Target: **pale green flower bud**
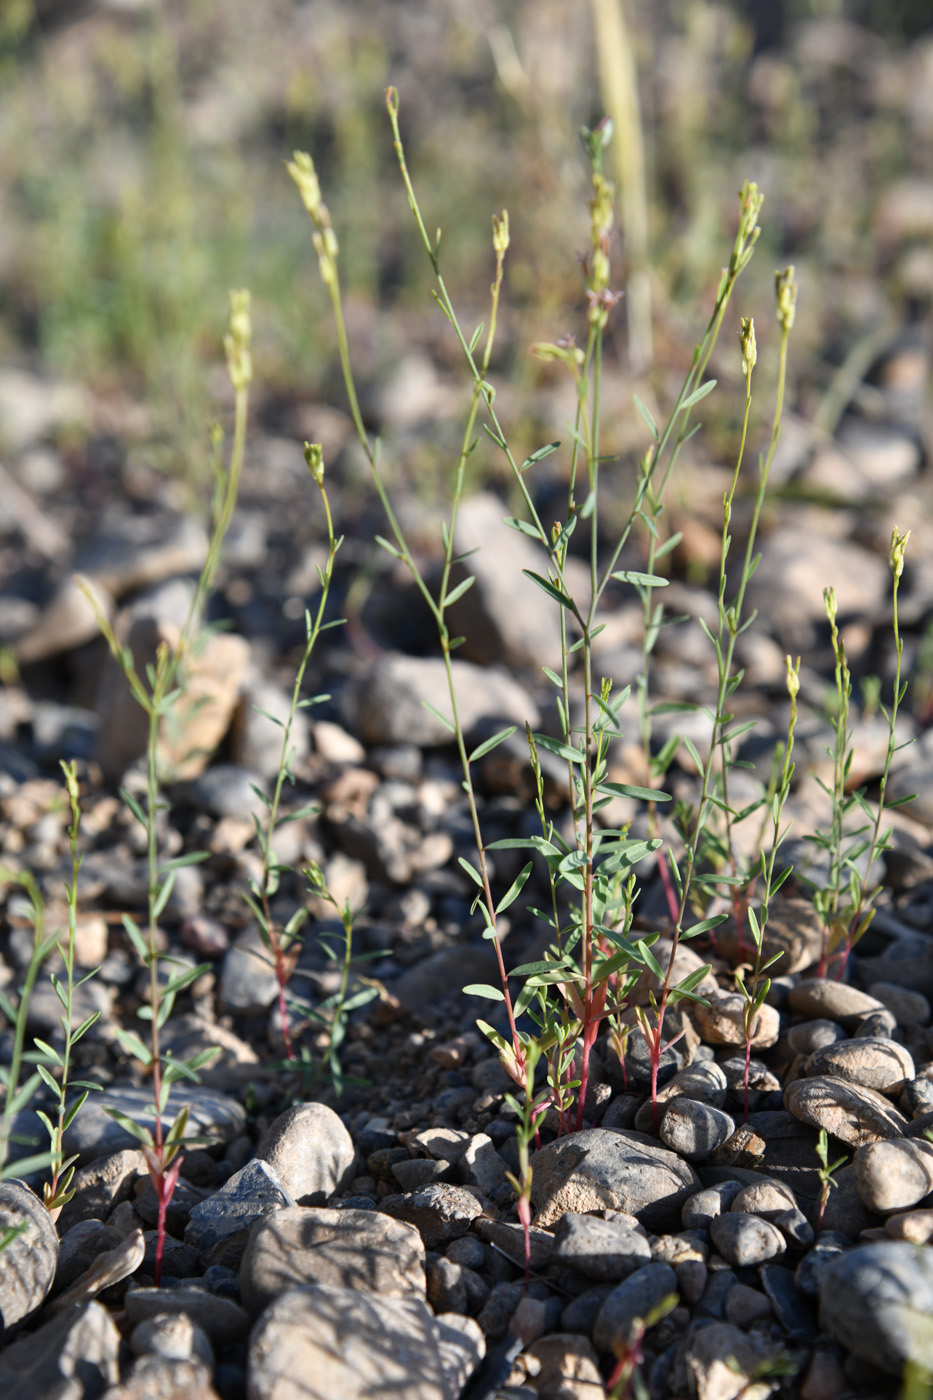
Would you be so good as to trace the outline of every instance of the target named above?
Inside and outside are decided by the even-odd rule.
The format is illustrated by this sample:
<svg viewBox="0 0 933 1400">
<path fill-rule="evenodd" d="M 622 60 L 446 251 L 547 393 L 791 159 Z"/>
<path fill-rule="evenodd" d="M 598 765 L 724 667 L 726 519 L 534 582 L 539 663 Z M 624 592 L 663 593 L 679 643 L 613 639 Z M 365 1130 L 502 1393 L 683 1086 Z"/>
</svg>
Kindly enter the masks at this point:
<svg viewBox="0 0 933 1400">
<path fill-rule="evenodd" d="M 786 671 L 786 679 L 787 689 L 791 700 L 796 700 L 799 693 L 800 686 L 799 669 L 800 671 L 801 658 L 798 656 L 794 662 L 788 653 L 785 657 Z"/>
<path fill-rule="evenodd" d="M 503 210 L 501 217 L 493 216 L 493 247 L 497 258 L 503 257 L 509 246 L 510 239 L 508 210 Z"/>
<path fill-rule="evenodd" d="M 234 390 L 238 392 L 245 389 L 251 381 L 253 372 L 250 348 L 251 336 L 250 294 L 248 290 L 235 290 L 230 292 L 230 329 L 224 340 L 229 376 Z"/>
<path fill-rule="evenodd" d="M 318 486 L 323 485 L 324 475 L 324 469 L 323 452 L 321 444 L 305 442 L 304 447 L 304 455 L 312 477 Z"/>
<path fill-rule="evenodd" d="M 895 525 L 892 535 L 889 558 L 892 571 L 895 579 L 900 579 L 903 572 L 905 553 L 911 530 L 902 535 Z"/>
<path fill-rule="evenodd" d="M 777 305 L 777 319 L 783 331 L 789 332 L 794 324 L 797 295 L 797 284 L 795 278 L 795 269 L 792 264 L 782 272 L 776 272 L 775 278 Z"/>
<path fill-rule="evenodd" d="M 286 165 L 287 171 L 295 183 L 308 213 L 316 217 L 322 203 L 320 184 L 310 155 L 304 152 L 296 151 L 293 156 L 293 160 Z"/>
<path fill-rule="evenodd" d="M 757 347 L 754 323 L 753 318 L 741 318 L 740 341 L 742 364 L 742 372 L 745 379 L 749 378 L 757 362 Z"/>
</svg>

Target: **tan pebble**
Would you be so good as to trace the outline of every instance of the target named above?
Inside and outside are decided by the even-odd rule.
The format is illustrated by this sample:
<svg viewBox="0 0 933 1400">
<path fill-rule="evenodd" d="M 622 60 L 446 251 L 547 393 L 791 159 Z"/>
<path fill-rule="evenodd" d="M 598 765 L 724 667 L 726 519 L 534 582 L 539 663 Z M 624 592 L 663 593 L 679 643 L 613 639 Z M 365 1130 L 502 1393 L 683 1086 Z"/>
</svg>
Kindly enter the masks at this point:
<svg viewBox="0 0 933 1400">
<path fill-rule="evenodd" d="M 903 1240 L 919 1244 L 928 1243 L 933 1237 L 933 1209 L 908 1211 L 890 1216 L 885 1223 L 885 1233 L 890 1238 Z"/>
</svg>

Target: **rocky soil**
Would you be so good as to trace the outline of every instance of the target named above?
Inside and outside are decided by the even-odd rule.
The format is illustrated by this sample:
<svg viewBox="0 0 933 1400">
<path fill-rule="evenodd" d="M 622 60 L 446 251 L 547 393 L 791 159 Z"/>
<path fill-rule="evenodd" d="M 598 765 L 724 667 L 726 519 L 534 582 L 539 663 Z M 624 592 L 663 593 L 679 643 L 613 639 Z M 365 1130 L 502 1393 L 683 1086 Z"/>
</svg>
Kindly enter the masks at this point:
<svg viewBox="0 0 933 1400">
<path fill-rule="evenodd" d="M 734 971 L 746 953 L 727 923 L 714 943 L 681 949 L 682 975 L 708 961 L 705 1000 L 676 1018 L 684 1037 L 664 1055 L 658 1122 L 651 1111 L 645 1041 L 633 1031 L 623 1064 L 600 1037 L 581 1132 L 560 1136 L 548 1120 L 534 1156 L 530 1283 L 508 1173 L 518 1168 L 510 1083 L 460 988 L 497 975 L 459 858 L 472 859 L 473 835 L 448 732 L 422 704 L 446 705 L 429 623 L 405 577 L 371 547 L 382 520 L 364 488 L 340 396 L 259 401 L 236 515 L 209 617 L 228 621 L 199 654 L 191 681 L 199 701 L 183 712 L 158 840 L 166 856 L 206 850 L 206 861 L 182 869 L 159 922 L 166 965 L 209 966 L 176 1002 L 163 1042 L 178 1058 L 220 1048 L 200 1083 L 174 1087 L 169 1114 L 186 1105 L 193 1135 L 169 1211 L 162 1286 L 153 1286 L 157 1204 L 139 1146 L 104 1107 L 143 1121 L 150 1088 L 115 1033 L 137 1028 L 150 991 L 121 920 L 146 911 L 145 839 L 118 787 L 144 792 L 140 719 L 72 575 L 85 575 L 140 663 L 178 633 L 208 541 L 187 489 L 151 468 L 143 429 L 107 390 L 0 363 L 0 660 L 0 865 L 36 875 L 52 930 L 67 927 L 68 819 L 59 760 L 77 760 L 82 807 L 77 954 L 82 972 L 100 969 L 77 992 L 74 1020 L 101 1013 L 76 1050 L 80 1076 L 99 1085 L 69 1128 L 65 1148 L 78 1156 L 75 1195 L 54 1223 L 41 1203 L 42 1173 L 0 1181 L 0 1227 L 29 1226 L 0 1256 L 0 1382 L 9 1398 L 259 1400 L 598 1400 L 620 1356 L 631 1355 L 650 1400 L 872 1400 L 899 1395 L 906 1363 L 933 1372 L 933 947 L 933 680 L 928 623 L 933 610 L 929 270 L 919 243 L 933 231 L 933 184 L 879 200 L 884 259 L 908 289 L 863 355 L 834 380 L 834 421 L 813 422 L 806 379 L 786 423 L 751 601 L 760 616 L 740 644 L 745 678 L 735 709 L 758 724 L 744 740 L 732 798 L 739 806 L 763 795 L 787 720 L 784 653 L 802 654 L 801 712 L 785 856 L 796 870 L 771 909 L 766 948 L 782 954 L 755 1036 L 748 1103 Z M 487 841 L 536 831 L 523 724 L 554 728 L 542 665 L 555 665 L 556 623 L 521 570 L 541 567 L 527 540 L 500 524 L 512 505 L 493 484 L 466 502 L 458 526 L 476 571 L 457 674 L 461 713 L 472 743 L 513 722 L 520 736 L 479 764 L 478 786 Z M 805 839 L 829 823 L 826 697 L 833 673 L 821 592 L 832 584 L 855 681 L 871 676 L 855 732 L 852 778 L 874 802 L 888 737 L 872 694 L 889 703 L 894 668 L 888 547 L 893 525 L 912 531 L 899 605 L 909 690 L 888 797 L 917 796 L 890 816 L 891 847 L 872 874 L 882 886 L 876 919 L 839 979 L 820 975 L 821 930 L 804 877 L 822 882 L 820 849 Z M 281 925 L 303 906 L 311 915 L 291 984 L 291 1034 L 308 1059 L 303 1075 L 286 1063 L 275 980 L 244 894 L 260 866 L 251 816 L 276 779 L 284 714 L 324 549 L 300 441 L 323 439 L 338 529 L 346 531 L 331 611 L 348 619 L 316 653 L 306 693 L 329 698 L 298 713 L 285 813 L 315 810 L 280 828 L 275 850 L 286 871 L 272 908 Z M 658 701 L 711 701 L 716 664 L 698 622 L 712 618 L 725 466 L 697 440 L 671 514 L 683 534 L 666 603 L 683 620 L 661 631 L 651 683 Z M 390 394 L 368 381 L 367 413 L 409 463 L 456 398 L 441 331 L 419 329 L 419 349 L 399 354 Z M 315 1011 L 340 985 L 328 948 L 340 926 L 300 871 L 311 860 L 355 911 L 353 983 L 377 994 L 350 1014 L 336 1093 Z M 640 607 L 611 597 L 596 663 L 621 686 L 640 669 Z M 27 966 L 33 935 L 20 889 L 0 889 L 0 989 L 13 994 Z M 520 900 L 502 921 L 508 967 L 541 955 L 542 929 Z M 430 570 L 439 530 L 434 495 L 408 493 L 401 510 Z M 29 1003 L 28 1035 L 61 1043 L 52 961 Z M 670 931 L 661 879 L 645 861 L 635 930 Z M 44 1088 L 18 1117 L 11 1166 L 43 1145 Z M 565 434 L 566 401 L 542 391 L 534 409 L 540 443 Z M 675 731 L 708 745 L 708 718 L 681 712 L 657 717 L 657 744 Z M 642 781 L 634 709 L 624 709 L 623 781 Z M 892 65 L 851 25 L 850 50 L 890 87 Z M 927 49 L 918 44 L 898 70 L 920 111 Z M 821 1209 L 819 1130 L 843 1164 Z M 627 415 L 634 379 L 609 364 L 604 394 Z M 667 782 L 685 802 L 696 797 L 696 774 L 684 749 Z M 520 867 L 516 851 L 495 852 L 494 883 L 506 890 Z M 567 820 L 561 768 L 546 772 L 552 817 Z M 668 1299 L 672 1304 L 640 1341 L 632 1327 Z M 0 1017 L 0 1065 L 11 1061 L 13 1029 Z M 817 25 L 795 50 L 818 64 Z M 544 898 L 540 869 L 526 889 L 531 906 Z M 739 547 L 749 513 L 743 500 L 733 521 Z M 644 820 L 623 798 L 612 820 Z M 857 285 L 875 308 L 878 288 L 868 275 Z M 803 330 L 829 343 L 838 325 Z"/>
</svg>

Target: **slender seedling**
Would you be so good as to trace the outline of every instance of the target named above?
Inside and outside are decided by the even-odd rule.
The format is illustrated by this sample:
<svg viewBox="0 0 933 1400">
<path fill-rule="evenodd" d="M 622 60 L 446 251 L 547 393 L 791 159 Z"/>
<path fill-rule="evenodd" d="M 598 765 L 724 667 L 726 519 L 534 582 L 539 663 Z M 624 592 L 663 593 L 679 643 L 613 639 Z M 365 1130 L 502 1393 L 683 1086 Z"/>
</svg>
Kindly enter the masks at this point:
<svg viewBox="0 0 933 1400">
<path fill-rule="evenodd" d="M 160 859 L 158 816 L 168 807 L 160 792 L 160 731 L 184 688 L 184 664 L 195 642 L 194 632 L 220 561 L 223 542 L 234 511 L 245 450 L 249 382 L 252 377 L 250 300 L 248 291 L 230 293 L 230 327 L 224 342 L 229 375 L 235 396 L 233 444 L 228 472 L 220 472 L 214 504 L 214 519 L 206 559 L 176 646 L 163 641 L 141 678 L 130 649 L 121 645 L 87 582 L 83 582 L 84 591 L 96 613 L 99 626 L 148 722 L 145 807 L 125 788 L 122 796 L 146 834 L 148 885 L 146 932 L 128 913 L 122 917 L 127 936 L 149 975 L 149 1003 L 137 1013 L 150 1027 L 148 1046 L 136 1033 L 118 1027 L 116 1035 L 124 1051 L 140 1062 L 152 1085 L 151 1129 L 111 1106 L 106 1111 L 140 1142 L 158 1204 L 154 1274 L 157 1287 L 161 1280 L 166 1214 L 179 1177 L 189 1109 L 183 1106 L 166 1132 L 163 1125 L 173 1084 L 184 1078 L 197 1083 L 199 1070 L 212 1062 L 221 1051 L 213 1047 L 182 1061 L 161 1050 L 161 1032 L 171 1014 L 176 997 L 210 968 L 208 963 L 170 975 L 163 986 L 162 966 L 171 959 L 160 958 L 158 921 L 170 897 L 179 868 L 205 860 L 207 852 L 191 852 L 167 861 Z"/>
</svg>

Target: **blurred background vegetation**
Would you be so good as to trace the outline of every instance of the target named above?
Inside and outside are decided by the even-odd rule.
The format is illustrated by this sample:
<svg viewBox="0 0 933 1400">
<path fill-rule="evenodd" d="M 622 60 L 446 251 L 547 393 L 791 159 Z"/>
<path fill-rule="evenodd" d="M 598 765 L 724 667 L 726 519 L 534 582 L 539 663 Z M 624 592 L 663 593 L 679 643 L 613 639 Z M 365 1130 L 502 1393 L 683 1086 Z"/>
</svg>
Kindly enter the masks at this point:
<svg viewBox="0 0 933 1400">
<path fill-rule="evenodd" d="M 207 460 L 205 426 L 226 402 L 219 352 L 230 286 L 253 289 L 259 419 L 271 429 L 313 435 L 302 406 L 340 402 L 330 327 L 304 216 L 282 163 L 297 146 L 313 153 L 340 238 L 354 345 L 374 423 L 382 416 L 377 386 L 390 378 L 404 347 L 444 367 L 452 353 L 426 294 L 429 270 L 414 237 L 389 138 L 383 94 L 388 83 L 398 86 L 411 168 L 429 218 L 443 226 L 443 263 L 456 298 L 480 319 L 491 267 L 490 215 L 507 206 L 513 235 L 499 367 L 526 404 L 552 389 L 547 370 L 527 355 L 530 343 L 578 328 L 581 282 L 573 254 L 585 247 L 587 175 L 577 132 L 611 110 L 617 119 L 616 159 L 630 160 L 643 136 L 644 166 L 612 168 L 623 179 L 618 278 L 629 283 L 629 307 L 650 300 L 652 335 L 618 315 L 614 347 L 621 370 L 654 380 L 659 395 L 681 372 L 703 320 L 731 234 L 742 180 L 757 180 L 767 197 L 750 299 L 769 309 L 773 267 L 795 261 L 802 291 L 795 360 L 799 411 L 817 416 L 842 362 L 881 330 L 923 323 L 933 296 L 933 41 L 929 0 L 572 0 L 255 0 L 239 5 L 206 0 L 2 0 L 0 21 L 0 362 L 82 382 L 116 432 L 144 437 L 160 469 L 195 479 Z M 738 355 L 722 372 L 738 381 Z"/>
</svg>

